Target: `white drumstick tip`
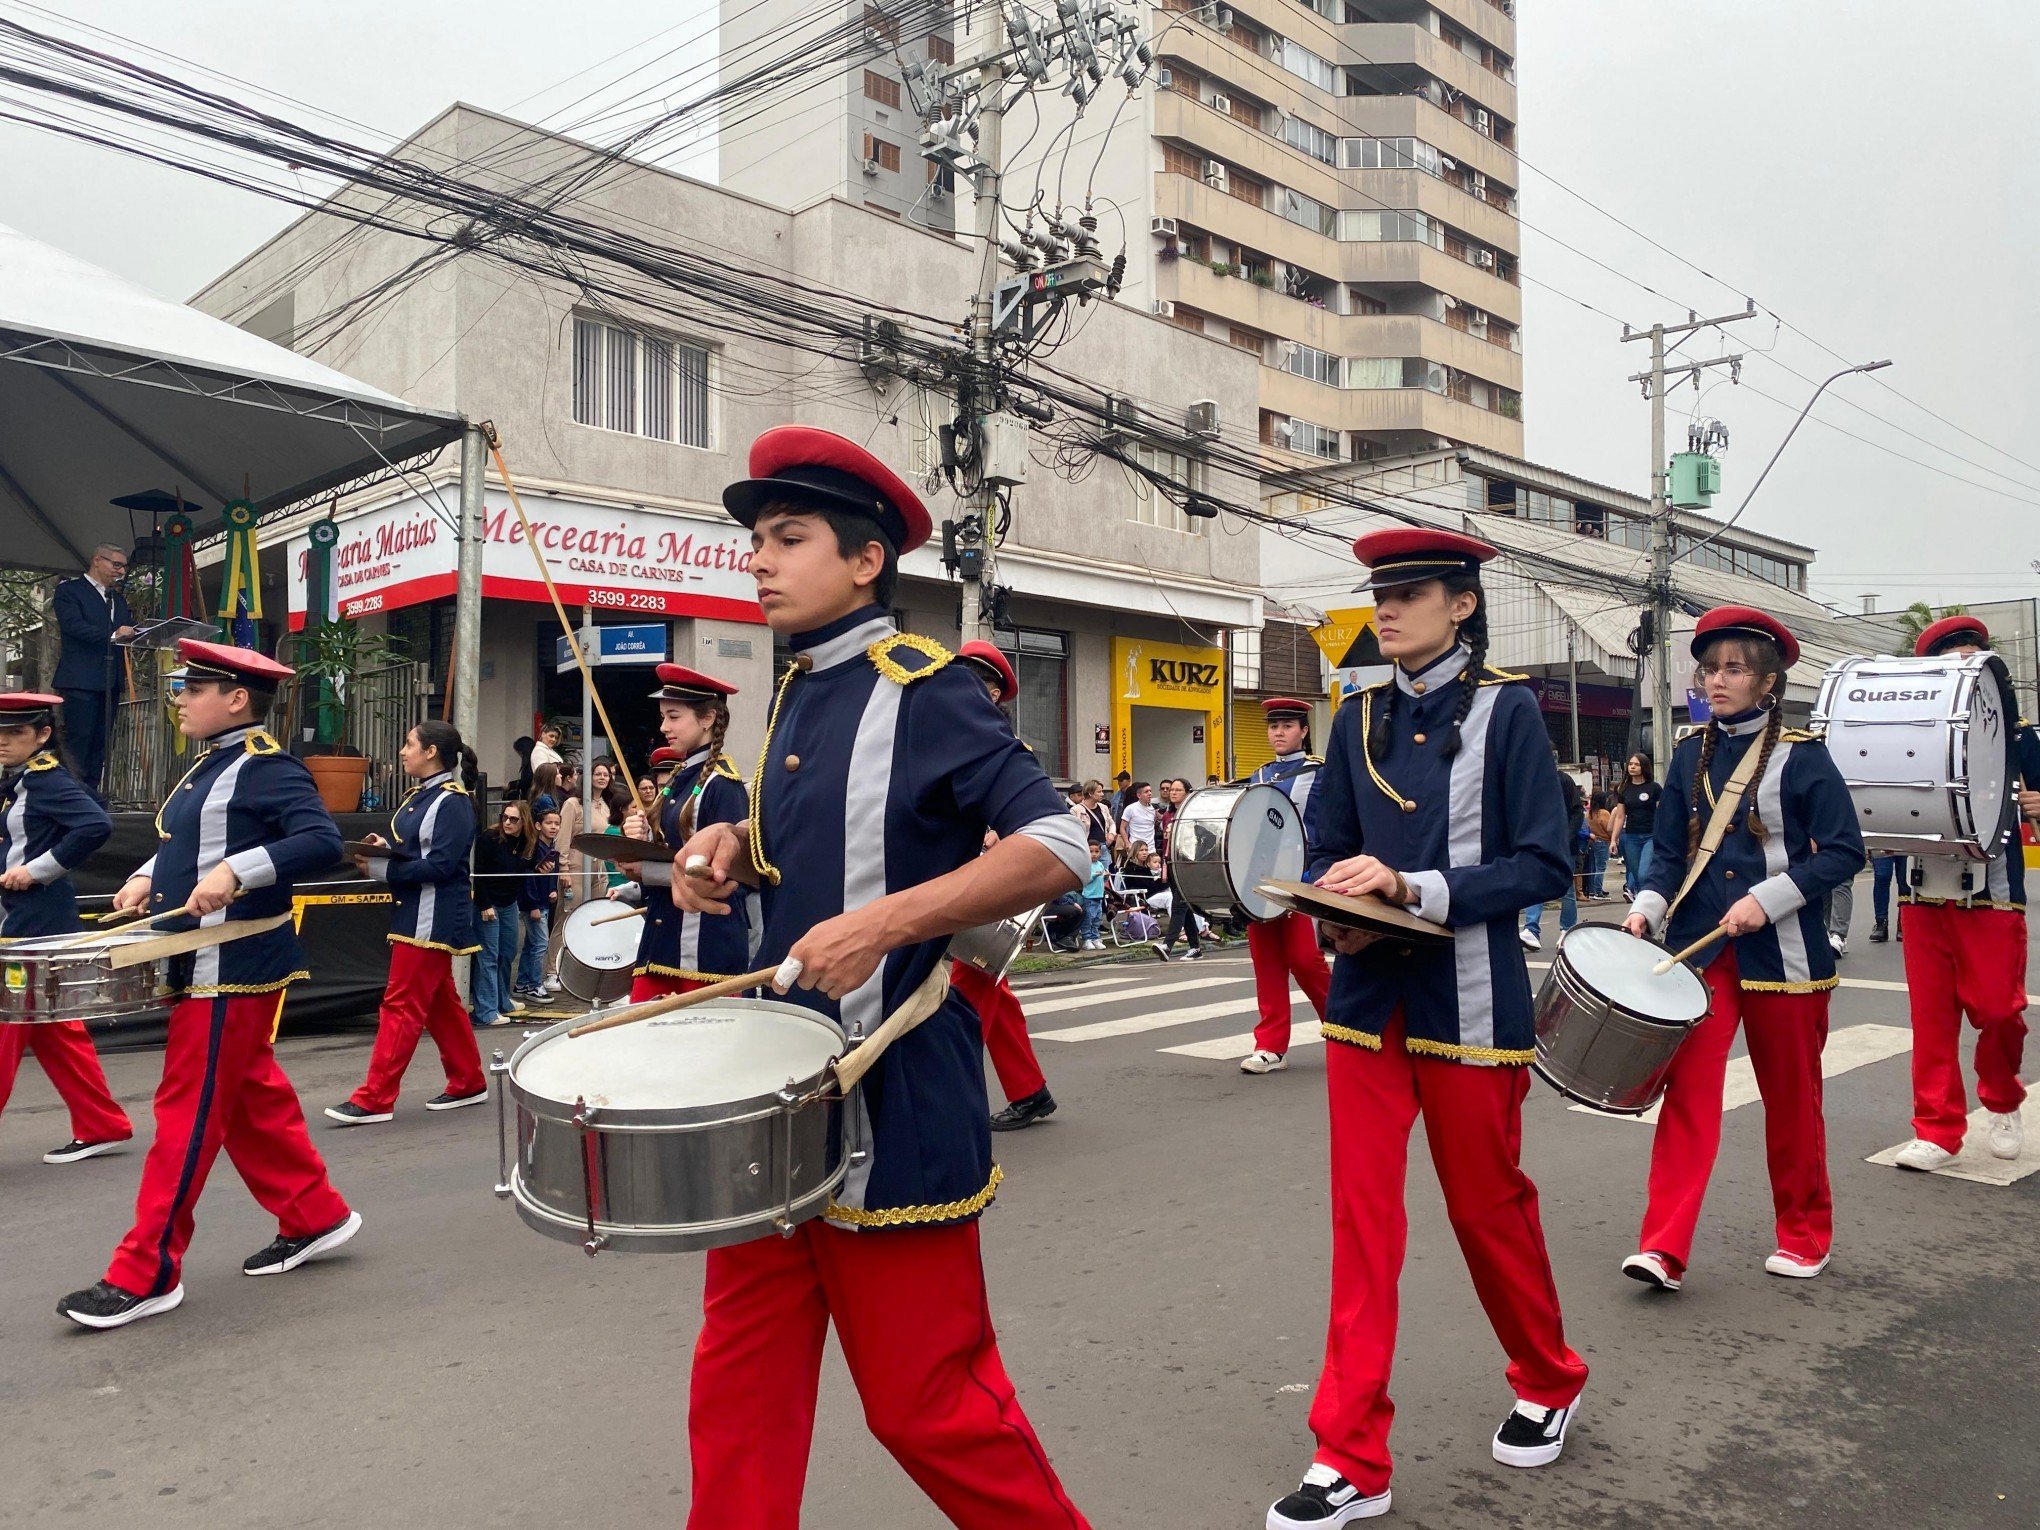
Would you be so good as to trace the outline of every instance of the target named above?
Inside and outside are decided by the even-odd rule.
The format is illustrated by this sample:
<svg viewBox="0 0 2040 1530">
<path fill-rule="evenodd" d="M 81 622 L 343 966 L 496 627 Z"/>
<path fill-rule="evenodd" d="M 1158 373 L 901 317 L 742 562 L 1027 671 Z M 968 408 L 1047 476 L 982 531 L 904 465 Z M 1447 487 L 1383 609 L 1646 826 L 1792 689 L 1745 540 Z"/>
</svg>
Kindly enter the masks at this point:
<svg viewBox="0 0 2040 1530">
<path fill-rule="evenodd" d="M 1661 976 L 1670 972 L 1677 963 L 1673 958 L 1666 958 L 1653 966 L 1652 971 L 1653 976 Z"/>
<path fill-rule="evenodd" d="M 773 986 L 776 991 L 783 993 L 791 989 L 801 976 L 804 969 L 803 964 L 799 959 L 789 956 L 780 965 L 774 975 Z"/>
</svg>

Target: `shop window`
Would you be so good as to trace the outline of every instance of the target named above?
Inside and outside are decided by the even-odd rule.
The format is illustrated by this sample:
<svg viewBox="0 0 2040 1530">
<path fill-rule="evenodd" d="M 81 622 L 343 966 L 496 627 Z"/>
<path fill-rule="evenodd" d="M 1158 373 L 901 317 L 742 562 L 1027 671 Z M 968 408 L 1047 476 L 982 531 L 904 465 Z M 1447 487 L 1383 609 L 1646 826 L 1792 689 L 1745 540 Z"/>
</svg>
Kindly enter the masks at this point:
<svg viewBox="0 0 2040 1530">
<path fill-rule="evenodd" d="M 1034 753 L 1039 764 L 1051 777 L 1068 774 L 1067 726 L 1068 634 L 1032 629 L 1001 629 L 993 634 L 997 646 L 1013 664 L 1020 692 L 1007 709 L 1016 736 Z"/>
<path fill-rule="evenodd" d="M 710 351 L 670 337 L 577 315 L 574 321 L 572 415 L 576 423 L 696 447 L 711 446 Z"/>
</svg>

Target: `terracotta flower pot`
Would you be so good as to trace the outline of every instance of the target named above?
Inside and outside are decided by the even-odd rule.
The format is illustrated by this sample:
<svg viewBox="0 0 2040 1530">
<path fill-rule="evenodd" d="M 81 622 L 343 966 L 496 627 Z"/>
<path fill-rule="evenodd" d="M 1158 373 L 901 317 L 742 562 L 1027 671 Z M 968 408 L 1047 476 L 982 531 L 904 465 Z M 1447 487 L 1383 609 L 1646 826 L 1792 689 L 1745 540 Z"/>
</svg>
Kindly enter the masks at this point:
<svg viewBox="0 0 2040 1530">
<path fill-rule="evenodd" d="M 362 756 L 311 756 L 304 761 L 313 776 L 323 803 L 330 813 L 352 813 L 359 807 L 370 762 Z"/>
</svg>

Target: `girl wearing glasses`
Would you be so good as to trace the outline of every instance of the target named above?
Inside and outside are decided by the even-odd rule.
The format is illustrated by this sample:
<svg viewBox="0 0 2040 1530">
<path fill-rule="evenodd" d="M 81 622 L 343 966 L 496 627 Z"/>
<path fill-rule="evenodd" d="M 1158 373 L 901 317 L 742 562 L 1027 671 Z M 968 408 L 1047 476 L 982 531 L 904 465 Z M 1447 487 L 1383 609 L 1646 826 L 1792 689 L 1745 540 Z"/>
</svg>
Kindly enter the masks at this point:
<svg viewBox="0 0 2040 1530">
<path fill-rule="evenodd" d="M 1737 1027 L 1747 1020 L 1748 1051 L 1765 1108 L 1767 1157 L 1776 1217 L 1776 1249 L 1764 1262 L 1768 1273 L 1791 1278 L 1817 1277 L 1829 1264 L 1832 1224 L 1822 1104 L 1821 1054 L 1827 1037 L 1829 996 L 1838 981 L 1822 918 L 1824 896 L 1863 868 L 1866 853 L 1843 779 L 1818 736 L 1784 728 L 1778 704 L 1800 645 L 1777 619 L 1748 607 L 1719 607 L 1700 618 L 1691 647 L 1712 719 L 1675 749 L 1657 816 L 1648 876 L 1624 927 L 1682 949 L 1718 927 L 1729 932 L 1702 972 L 1714 1002 L 1707 1018 L 1687 1037 L 1672 1065 L 1655 1134 L 1639 1251 L 1622 1263 L 1624 1274 L 1664 1291 L 1679 1290 L 1721 1134 L 1724 1075 Z M 1754 771 L 1715 854 L 1680 899 L 1707 825 L 1737 766 L 1755 750 Z"/>
</svg>

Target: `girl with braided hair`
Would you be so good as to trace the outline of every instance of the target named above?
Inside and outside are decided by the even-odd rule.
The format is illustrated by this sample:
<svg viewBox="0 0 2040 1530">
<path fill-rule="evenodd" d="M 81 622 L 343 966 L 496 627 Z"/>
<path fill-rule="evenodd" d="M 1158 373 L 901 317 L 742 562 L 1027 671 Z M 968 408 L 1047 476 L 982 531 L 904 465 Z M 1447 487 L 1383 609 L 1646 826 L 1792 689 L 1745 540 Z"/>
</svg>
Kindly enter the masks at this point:
<svg viewBox="0 0 2040 1530">
<path fill-rule="evenodd" d="M 657 670 L 661 733 L 678 762 L 652 805 L 660 841 L 677 851 L 698 828 L 719 823 L 747 823 L 750 797 L 741 776 L 723 751 L 736 686 L 678 664 L 660 664 Z M 633 881 L 608 893 L 613 900 L 643 903 L 646 909 L 630 999 L 634 1001 L 684 992 L 749 970 L 756 940 L 745 894 L 738 893 L 728 916 L 708 918 L 681 910 L 670 895 L 675 862 L 623 862 Z M 624 819 L 625 837 L 653 839 L 652 822 L 635 810 Z"/>
<path fill-rule="evenodd" d="M 1639 1251 L 1623 1261 L 1622 1273 L 1663 1291 L 1679 1290 L 1722 1131 L 1723 1084 L 1730 1048 L 1741 1025 L 1765 1110 L 1766 1150 L 1775 1211 L 1776 1245 L 1764 1268 L 1776 1276 L 1811 1279 L 1827 1268 L 1833 1236 L 1819 1062 L 1827 1035 L 1829 995 L 1838 980 L 1822 917 L 1825 895 L 1863 869 L 1865 854 L 1856 814 L 1840 773 L 1817 736 L 1784 728 L 1779 706 L 1788 670 L 1799 659 L 1798 641 L 1777 619 L 1749 607 L 1719 607 L 1700 617 L 1691 647 L 1711 717 L 1705 728 L 1680 743 L 1670 759 L 1646 879 L 1624 927 L 1682 950 L 1718 927 L 1728 935 L 1701 973 L 1713 998 L 1709 1015 L 1689 1034 L 1672 1061 L 1655 1134 Z M 1687 881 L 1717 809 L 1729 813 L 1720 844 L 1688 888 Z M 1723 805 L 1731 777 L 1754 755 L 1741 800 Z"/>
<path fill-rule="evenodd" d="M 1454 532 L 1413 528 L 1373 532 L 1354 543 L 1374 590 L 1376 632 L 1393 677 L 1346 700 L 1336 715 L 1310 804 L 1308 878 L 1331 893 L 1379 895 L 1438 927 L 1446 939 L 1418 944 L 1323 922 L 1335 952 L 1323 1037 L 1331 1122 L 1332 1286 L 1325 1366 L 1309 1418 L 1317 1449 L 1300 1486 L 1269 1509 L 1269 1530 L 1306 1530 L 1384 1514 L 1390 1508 L 1389 1394 L 1407 1224 L 1405 1184 L 1410 1132 L 1421 1113 L 1444 1200 L 1481 1303 L 1510 1361 L 1505 1378 L 1515 1402 L 1491 1441 L 1494 1460 L 1534 1468 L 1558 1459 L 1588 1371 L 1567 1343 L 1532 1183 L 1520 1168 L 1521 1111 L 1534 1055 L 1533 998 L 1515 925 L 1520 910 L 1563 892 L 1572 871 L 1555 759 L 1533 694 L 1485 665 L 1488 634 L 1479 568 L 1496 549 Z"/>
</svg>

